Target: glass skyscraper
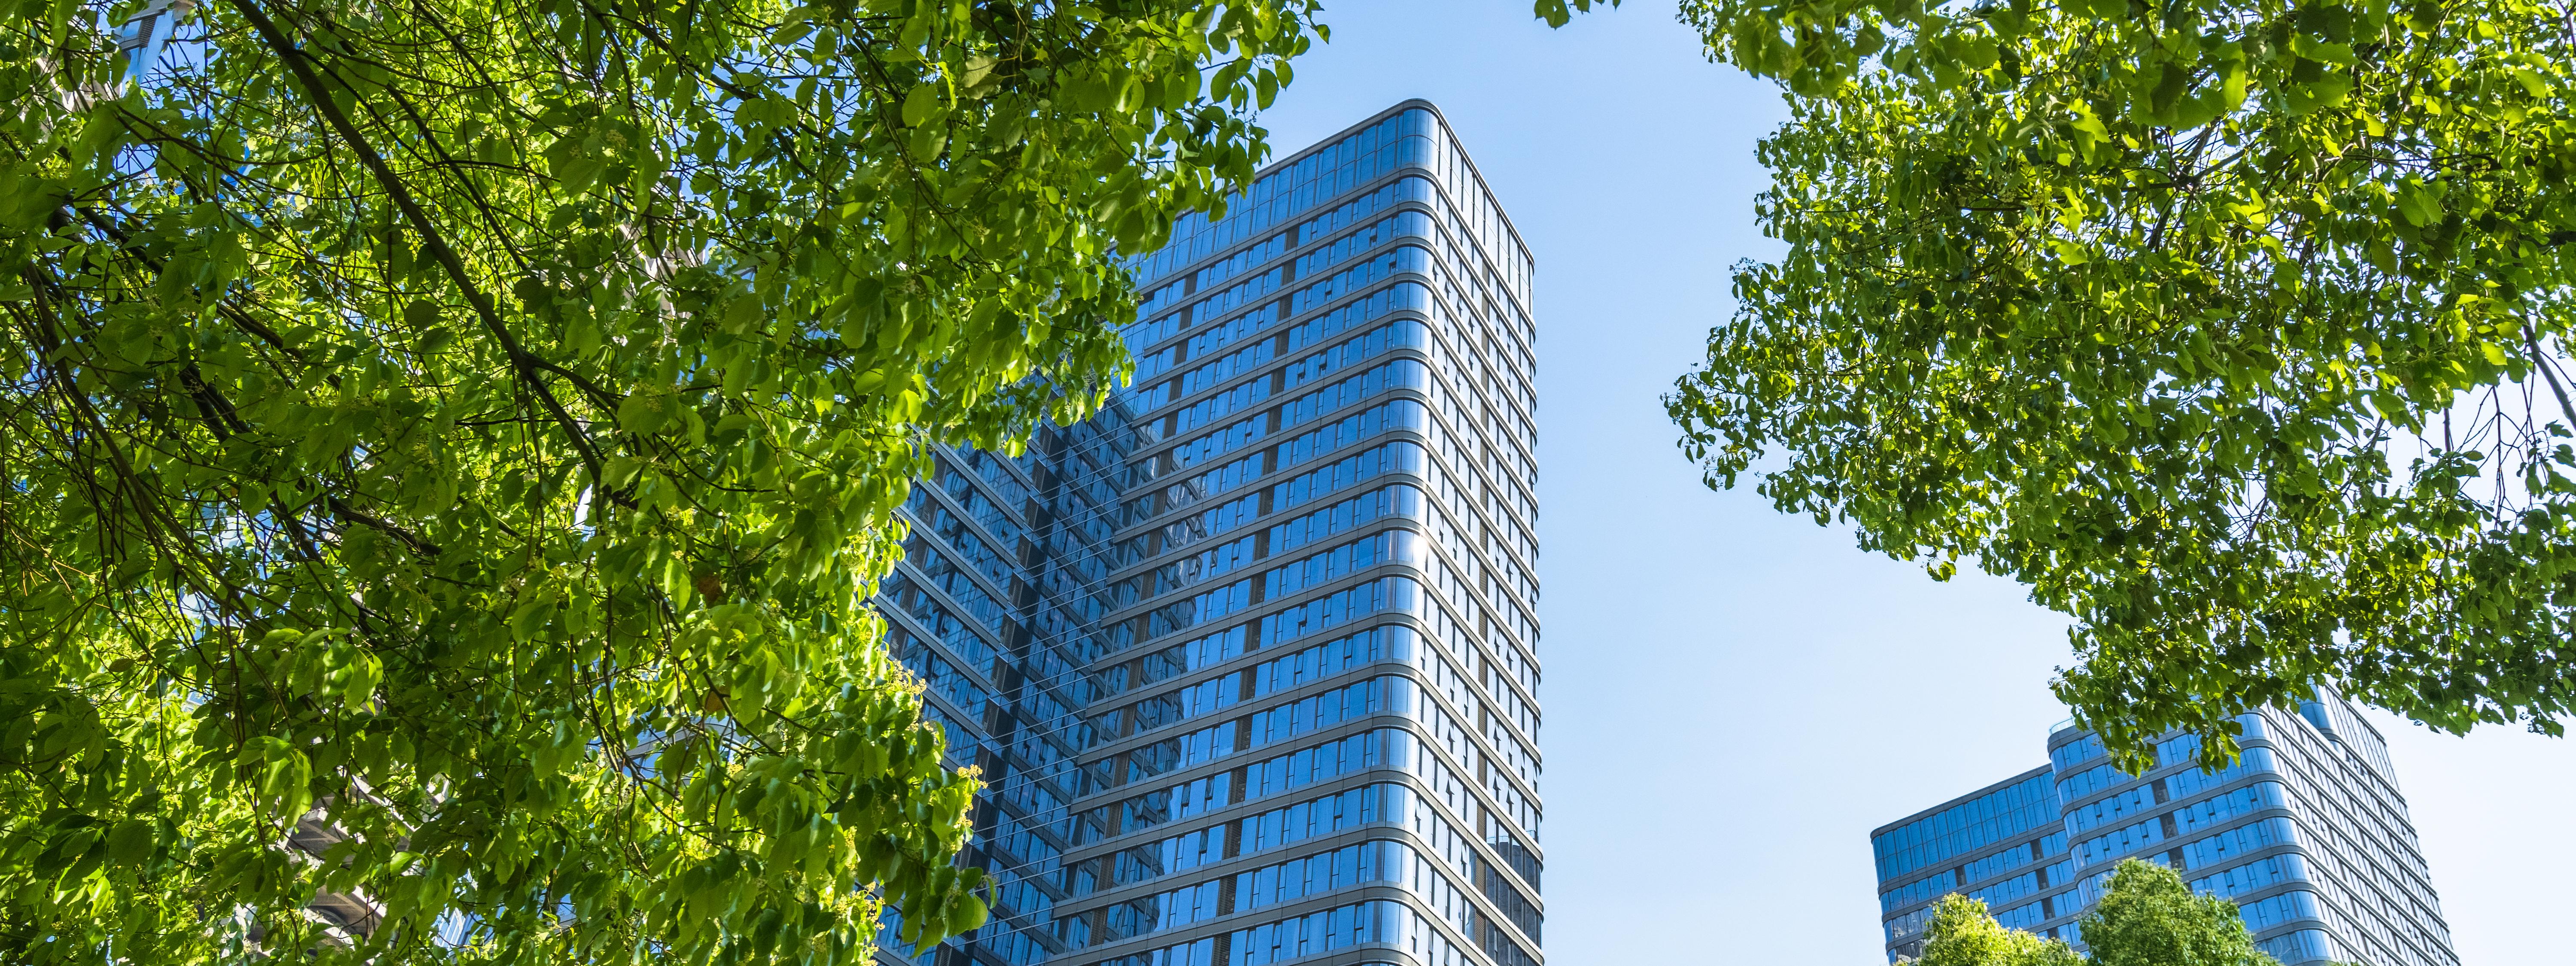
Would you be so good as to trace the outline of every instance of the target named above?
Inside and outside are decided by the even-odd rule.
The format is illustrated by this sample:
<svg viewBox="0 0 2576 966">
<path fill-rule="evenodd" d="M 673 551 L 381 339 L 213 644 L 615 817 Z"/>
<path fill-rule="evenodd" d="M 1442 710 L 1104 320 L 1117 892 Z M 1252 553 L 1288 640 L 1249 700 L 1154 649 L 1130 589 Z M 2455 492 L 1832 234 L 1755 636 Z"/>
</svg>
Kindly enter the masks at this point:
<svg viewBox="0 0 2576 966">
<path fill-rule="evenodd" d="M 2137 777 L 2109 765 L 2099 738 L 2066 725 L 2049 736 L 2049 763 L 1873 831 L 1886 948 L 1891 959 L 1917 955 L 1934 902 L 1952 892 L 1983 900 L 2002 924 L 2082 944 L 2076 919 L 2099 901 L 2114 864 L 2132 856 L 2175 868 L 2195 891 L 2235 899 L 2262 949 L 2289 966 L 2338 960 L 2380 966 L 2458 966 L 2382 737 L 2344 701 L 2330 693 L 2293 711 L 2269 709 L 2241 717 L 2243 754 L 2236 764 L 2214 774 L 2194 766 L 2198 738 L 2171 734 L 2156 745 L 2156 767 Z"/>
<path fill-rule="evenodd" d="M 924 703 L 948 731 L 953 763 L 978 765 L 986 782 L 966 860 L 995 875 L 993 922 L 912 959 L 922 963 L 1238 966 L 1305 961 L 1400 966 L 1533 966 L 1541 943 L 1531 258 L 1435 108 L 1408 101 L 1268 168 L 1221 220 L 1185 219 L 1162 250 L 1133 260 L 1144 308 L 1125 333 L 1138 370 L 1101 417 L 1041 433 L 1022 457 L 945 449 L 907 506 L 908 555 L 879 591 L 895 653 L 928 684 Z M 890 915 L 883 959 L 898 957 Z"/>
</svg>

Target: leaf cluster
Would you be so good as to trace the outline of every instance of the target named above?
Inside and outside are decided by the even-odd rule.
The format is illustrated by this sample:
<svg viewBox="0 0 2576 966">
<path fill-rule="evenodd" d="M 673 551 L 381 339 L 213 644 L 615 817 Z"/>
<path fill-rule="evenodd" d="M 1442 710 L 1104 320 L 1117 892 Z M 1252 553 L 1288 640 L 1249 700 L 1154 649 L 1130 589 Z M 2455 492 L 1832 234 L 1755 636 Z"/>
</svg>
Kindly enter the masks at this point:
<svg viewBox="0 0 2576 966">
<path fill-rule="evenodd" d="M 1922 966 L 2080 966 L 2085 960 L 2066 943 L 2003 926 L 1989 914 L 1985 902 L 1954 894 L 1941 898 L 1926 929 L 1922 955 L 1914 961 Z"/>
<path fill-rule="evenodd" d="M 2232 756 L 2231 716 L 2308 697 L 2321 684 L 2453 733 L 2490 721 L 2558 734 L 2576 699 L 2566 642 L 2576 633 L 2576 411 L 2566 383 L 2576 176 L 2576 42 L 2561 10 L 2521 0 L 1697 0 L 1684 6 L 1716 58 L 1783 83 L 1793 119 L 1759 149 L 1776 178 L 1756 210 L 1787 255 L 1736 271 L 1737 315 L 1712 331 L 1707 359 L 1666 401 L 1713 487 L 1750 473 L 1781 510 L 1855 525 L 1863 545 L 1950 574 L 1961 558 L 2029 585 L 2037 602 L 2071 614 L 2080 664 L 2056 689 L 2133 766 L 2168 729 L 2197 731 L 2210 764 Z"/>
<path fill-rule="evenodd" d="M 2078 923 L 2092 961 L 2100 966 L 2279 966 L 2273 958 L 2257 949 L 2236 902 L 2224 897 L 2195 895 L 2173 869 L 2134 858 L 2123 860 L 2112 873 L 2100 903 Z"/>
<path fill-rule="evenodd" d="M 955 866 L 976 784 L 923 715 L 916 681 L 884 655 L 868 597 L 904 538 L 893 514 L 935 443 L 1009 449 L 1039 421 L 1082 418 L 1130 365 L 1111 324 L 1134 314 L 1120 253 L 1151 250 L 1174 219 L 1243 185 L 1267 147 L 1251 121 L 1316 33 L 1311 0 L 1129 0 L 1101 5 L 865 0 L 367 2 L 220 0 L 196 6 L 148 72 L 125 59 L 110 28 L 142 5 L 12 0 L 0 31 L 0 796 L 0 946 L 22 961 L 188 961 L 275 954 L 325 961 L 865 962 L 881 906 L 901 911 L 902 942 L 927 944 L 984 922 L 981 873 Z"/>
<path fill-rule="evenodd" d="M 2224 897 L 2195 895 L 2172 869 L 2133 858 L 2124 860 L 2111 872 L 2098 905 L 2078 920 L 2077 930 L 2087 947 L 2082 954 L 2066 942 L 2004 927 L 1989 914 L 1985 902 L 1954 894 L 1942 898 L 1926 928 L 1920 966 L 2105 966 L 2279 966 L 2278 962 L 2257 948 L 2235 902 Z"/>
</svg>

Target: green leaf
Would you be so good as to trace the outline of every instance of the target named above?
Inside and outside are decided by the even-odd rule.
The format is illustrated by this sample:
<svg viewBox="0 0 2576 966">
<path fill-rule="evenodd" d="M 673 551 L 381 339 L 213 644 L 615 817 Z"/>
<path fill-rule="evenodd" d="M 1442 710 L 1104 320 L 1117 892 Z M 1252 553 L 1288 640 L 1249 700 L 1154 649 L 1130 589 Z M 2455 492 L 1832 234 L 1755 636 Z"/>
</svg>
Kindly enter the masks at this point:
<svg viewBox="0 0 2576 966">
<path fill-rule="evenodd" d="M 152 822 L 139 818 L 130 818 L 117 824 L 107 837 L 107 849 L 108 861 L 116 865 L 129 868 L 138 867 L 151 857 L 155 844 Z"/>
<path fill-rule="evenodd" d="M 938 85 L 934 83 L 926 83 L 913 86 L 906 94 L 901 105 L 901 116 L 906 127 L 917 127 L 927 123 L 938 116 L 941 105 L 941 98 Z"/>
<path fill-rule="evenodd" d="M 624 431 L 641 434 L 652 434 L 661 431 L 670 421 L 670 400 L 659 391 L 640 391 L 631 394 L 618 404 L 617 422 Z"/>
<path fill-rule="evenodd" d="M 2396 204 L 2398 212 L 2407 223 L 2420 227 L 2434 224 L 2440 221 L 2442 216 L 2441 192 L 2439 184 L 2429 184 L 2409 178 L 2399 182 L 2396 193 Z"/>
<path fill-rule="evenodd" d="M 434 303 L 423 301 L 414 301 L 405 307 L 403 315 L 405 324 L 416 330 L 431 330 L 437 326 L 441 317 L 440 307 Z"/>
</svg>

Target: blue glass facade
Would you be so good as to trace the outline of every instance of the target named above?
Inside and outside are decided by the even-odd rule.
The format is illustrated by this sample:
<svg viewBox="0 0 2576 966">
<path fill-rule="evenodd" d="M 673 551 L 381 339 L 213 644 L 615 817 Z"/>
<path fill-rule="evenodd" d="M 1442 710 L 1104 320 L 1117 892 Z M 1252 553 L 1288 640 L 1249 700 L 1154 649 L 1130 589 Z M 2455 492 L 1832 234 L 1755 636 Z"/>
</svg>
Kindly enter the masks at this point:
<svg viewBox="0 0 2576 966">
<path fill-rule="evenodd" d="M 978 765 L 987 784 L 966 859 L 995 875 L 993 922 L 912 959 L 935 965 L 1228 966 L 1313 961 L 1441 966 L 1533 966 L 1541 960 L 1535 467 L 1530 258 L 1435 109 L 1409 101 L 1268 169 L 1220 220 L 1185 219 L 1164 249 L 1133 261 L 1144 306 L 1125 334 L 1138 367 L 1107 413 L 1077 426 L 1045 429 L 1022 456 L 944 450 L 903 511 L 912 530 L 905 558 L 879 590 L 896 652 L 925 683 L 925 703 L 949 733 L 954 763 Z"/>
<path fill-rule="evenodd" d="M 2109 764 L 2099 738 L 2066 726 L 2051 734 L 2048 764 L 1872 832 L 1886 945 L 1891 961 L 1917 954 L 1934 901 L 1951 892 L 1982 900 L 2003 924 L 2082 944 L 2076 919 L 2099 901 L 2112 867 L 2123 858 L 2141 858 L 2179 870 L 2194 891 L 2235 898 L 2260 947 L 2288 966 L 2337 960 L 2379 966 L 2458 966 L 2382 737 L 2341 699 L 2330 695 L 2294 710 L 2268 710 L 2242 716 L 2244 753 L 2234 765 L 2213 773 L 2191 764 L 2200 746 L 2192 735 L 2167 736 L 2156 748 L 2157 767 L 2134 777 Z"/>
</svg>

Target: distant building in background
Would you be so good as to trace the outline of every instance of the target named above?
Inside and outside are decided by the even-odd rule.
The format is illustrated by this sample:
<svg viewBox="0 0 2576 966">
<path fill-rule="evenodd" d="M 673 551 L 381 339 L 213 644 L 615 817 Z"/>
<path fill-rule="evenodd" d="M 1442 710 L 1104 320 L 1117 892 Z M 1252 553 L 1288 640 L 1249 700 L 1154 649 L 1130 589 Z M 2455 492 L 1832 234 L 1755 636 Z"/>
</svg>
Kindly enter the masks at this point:
<svg viewBox="0 0 2576 966">
<path fill-rule="evenodd" d="M 948 730 L 952 765 L 979 765 L 984 783 L 964 861 L 995 875 L 993 922 L 930 950 L 900 950 L 889 927 L 879 959 L 936 966 L 1258 966 L 1275 963 L 1538 966 L 1540 942 L 1534 403 L 1529 254 L 1442 118 L 1428 104 L 1408 101 L 1268 168 L 1221 220 L 1185 218 L 1162 250 L 1132 260 L 1144 307 L 1125 333 L 1137 370 L 1109 411 L 1076 426 L 1045 429 L 1020 458 L 943 448 L 904 510 L 912 530 L 905 560 L 879 587 L 893 653 L 925 681 L 927 712 Z"/>
<path fill-rule="evenodd" d="M 2330 695 L 2293 713 L 2272 709 L 2242 716 L 2244 756 L 2218 774 L 2196 768 L 2197 738 L 2177 735 L 2157 744 L 2157 767 L 2143 776 L 2127 776 L 2109 763 L 2097 736 L 2063 725 L 2048 738 L 2050 763 L 1873 831 L 1886 949 L 1891 960 L 1918 955 L 1934 901 L 1952 892 L 1983 900 L 2004 925 L 2082 944 L 2076 919 L 2099 901 L 2115 863 L 2133 856 L 2177 869 L 2195 891 L 2235 898 L 2262 949 L 2289 966 L 2337 960 L 2379 966 L 2457 966 L 2458 962 L 2381 736 L 2340 698 Z"/>
</svg>

